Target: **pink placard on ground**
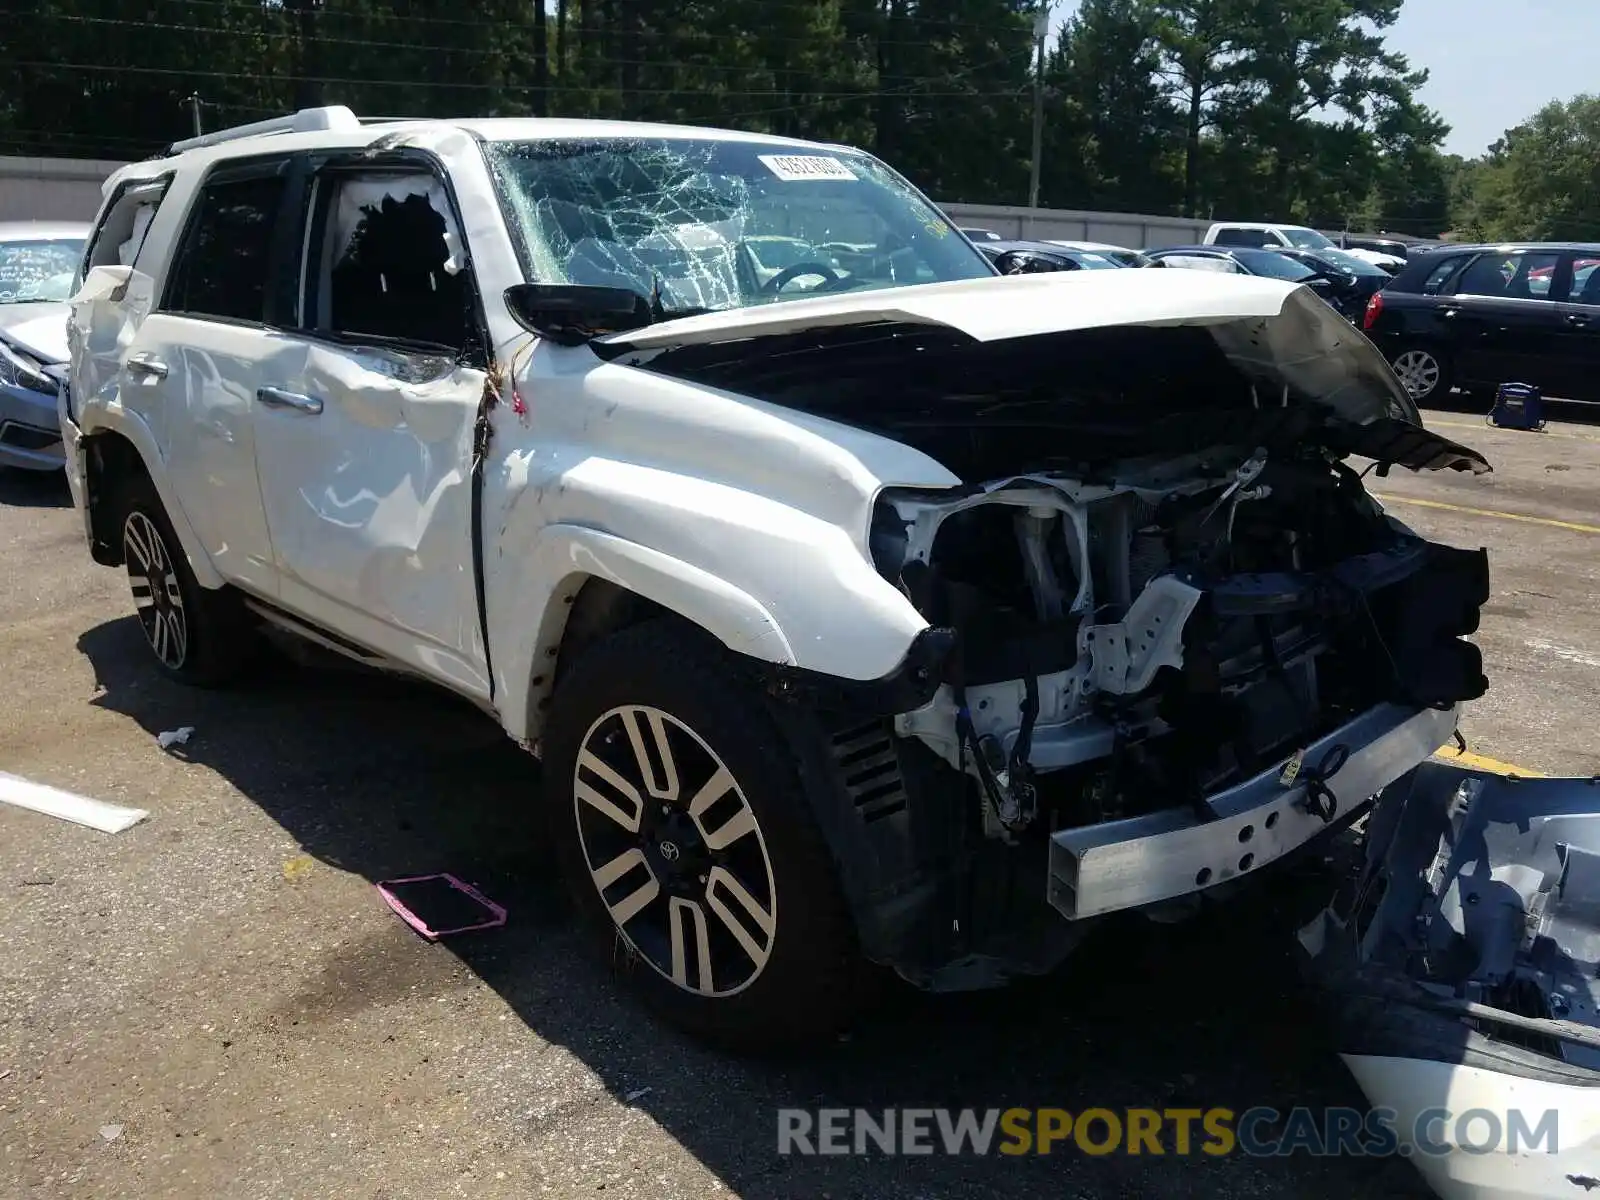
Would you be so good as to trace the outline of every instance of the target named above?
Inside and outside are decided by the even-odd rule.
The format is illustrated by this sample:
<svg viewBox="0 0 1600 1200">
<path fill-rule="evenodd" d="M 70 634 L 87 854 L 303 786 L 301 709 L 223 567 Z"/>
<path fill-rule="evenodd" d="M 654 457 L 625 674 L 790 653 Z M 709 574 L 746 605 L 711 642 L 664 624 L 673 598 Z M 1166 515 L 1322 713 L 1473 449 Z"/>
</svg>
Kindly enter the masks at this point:
<svg viewBox="0 0 1600 1200">
<path fill-rule="evenodd" d="M 432 941 L 444 936 L 498 927 L 506 924 L 507 914 L 505 909 L 487 898 L 470 885 L 449 873 L 440 873 L 380 881 L 375 885 L 388 906 L 419 934 Z M 433 928 L 396 895 L 393 889 L 402 885 L 428 883 L 439 881 L 469 899 L 484 910 L 488 918 L 481 921 L 457 924 L 447 928 Z"/>
</svg>

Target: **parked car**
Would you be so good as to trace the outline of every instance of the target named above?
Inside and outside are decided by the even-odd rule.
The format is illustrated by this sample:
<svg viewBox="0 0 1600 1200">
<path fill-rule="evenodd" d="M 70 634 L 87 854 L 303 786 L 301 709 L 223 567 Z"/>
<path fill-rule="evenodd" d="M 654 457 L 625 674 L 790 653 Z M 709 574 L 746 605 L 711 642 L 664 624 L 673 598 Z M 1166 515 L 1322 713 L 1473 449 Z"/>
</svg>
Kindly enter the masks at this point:
<svg viewBox="0 0 1600 1200">
<path fill-rule="evenodd" d="M 1148 260 L 1142 252 L 1131 248 L 1104 243 L 1046 239 L 1049 244 L 1072 250 L 1088 252 L 1112 259 L 1124 267 L 1140 267 L 1148 265 Z"/>
<path fill-rule="evenodd" d="M 0 466 L 34 470 L 60 470 L 63 460 L 62 437 L 56 410 L 58 379 L 68 357 L 66 338 L 68 299 L 90 227 L 85 223 L 38 222 L 0 222 Z"/>
<path fill-rule="evenodd" d="M 110 177 L 72 312 L 70 376 L 59 397 L 72 491 L 95 561 L 123 569 L 155 667 L 176 680 L 217 686 L 244 673 L 267 630 L 427 680 L 478 705 L 542 762 L 542 822 L 594 948 L 662 1013 L 707 1037 L 737 1045 L 828 1034 L 846 1017 L 864 959 L 929 989 L 969 989 L 1050 970 L 1109 912 L 1180 915 L 1330 832 L 1450 738 L 1460 706 L 1486 687 L 1472 633 L 1487 591 L 1487 556 L 1428 542 L 1389 516 L 1339 459 L 1486 472 L 1481 455 L 1419 426 L 1417 409 L 1371 343 L 1295 282 L 1178 271 L 1082 270 L 1006 279 L 920 195 L 872 156 L 849 148 L 698 128 L 513 119 L 366 122 L 332 107 L 192 139 Z M 874 248 L 859 272 L 803 260 L 759 281 L 738 241 L 777 234 L 820 243 L 837 227 Z M 114 250 L 144 210 L 154 214 L 131 262 Z"/>
<path fill-rule="evenodd" d="M 1346 288 L 1346 276 L 1330 267 L 1312 266 L 1276 249 L 1239 248 L 1216 246 L 1165 247 L 1146 252 L 1152 265 L 1206 271 L 1223 274 L 1246 275 L 1278 279 L 1305 285 L 1349 319 L 1355 319 L 1345 312 L 1341 302 Z"/>
<path fill-rule="evenodd" d="M 1304 226 L 1270 223 L 1221 222 L 1212 225 L 1203 239 L 1204 244 L 1237 247 L 1296 248 L 1314 250 L 1338 249 L 1335 243 L 1322 233 Z M 1405 264 L 1406 257 L 1360 248 L 1352 248 L 1347 251 L 1393 273 Z"/>
<path fill-rule="evenodd" d="M 1377 235 L 1353 233 L 1342 231 L 1322 231 L 1339 249 L 1372 251 L 1403 260 L 1408 259 L 1412 252 L 1444 244 L 1436 240 L 1394 235 Z"/>
<path fill-rule="evenodd" d="M 1402 272 L 1370 300 L 1362 326 L 1389 359 L 1406 388 L 1420 404 L 1432 403 L 1456 385 L 1468 390 L 1512 381 L 1536 385 L 1551 395 L 1587 401 L 1600 398 L 1600 244 L 1529 243 L 1504 245 L 1454 245 L 1416 255 Z"/>
<path fill-rule="evenodd" d="M 975 243 L 983 254 L 1004 274 L 1021 274 L 1056 271 L 1120 269 L 1126 265 L 1112 257 L 1093 251 L 1067 248 L 1058 243 L 1019 240 Z"/>
<path fill-rule="evenodd" d="M 1363 259 L 1338 249 L 1315 250 L 1279 249 L 1277 253 L 1304 265 L 1332 284 L 1322 293 L 1325 299 L 1350 320 L 1357 323 L 1363 318 L 1371 297 L 1389 283 L 1391 276 L 1387 271 Z"/>
</svg>

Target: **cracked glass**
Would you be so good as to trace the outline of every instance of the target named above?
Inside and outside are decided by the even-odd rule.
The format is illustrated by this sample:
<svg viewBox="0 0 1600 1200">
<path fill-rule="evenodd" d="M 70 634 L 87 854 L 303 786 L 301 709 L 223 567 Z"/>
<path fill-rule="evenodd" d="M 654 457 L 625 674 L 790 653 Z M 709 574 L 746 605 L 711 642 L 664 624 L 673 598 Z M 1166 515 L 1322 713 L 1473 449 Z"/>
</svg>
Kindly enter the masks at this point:
<svg viewBox="0 0 1600 1200">
<path fill-rule="evenodd" d="M 891 169 L 866 154 L 842 148 L 687 138 L 620 138 L 493 143 L 486 149 L 495 182 L 520 246 L 524 274 L 530 282 L 625 287 L 658 301 L 664 315 L 720 310 L 843 291 L 988 277 L 995 272 L 937 209 Z"/>
</svg>

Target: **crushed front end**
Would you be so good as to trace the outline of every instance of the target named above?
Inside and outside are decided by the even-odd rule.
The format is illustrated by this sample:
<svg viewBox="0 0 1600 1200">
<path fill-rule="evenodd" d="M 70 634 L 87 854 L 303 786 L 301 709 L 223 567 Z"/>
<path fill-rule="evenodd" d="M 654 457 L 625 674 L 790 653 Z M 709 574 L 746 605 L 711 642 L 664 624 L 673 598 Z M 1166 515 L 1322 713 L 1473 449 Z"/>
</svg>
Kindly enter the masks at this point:
<svg viewBox="0 0 1600 1200">
<path fill-rule="evenodd" d="M 1368 819 L 1363 859 L 1326 911 L 1300 933 L 1309 975 L 1325 1002 L 1329 1035 L 1373 1106 L 1391 1113 L 1400 1148 L 1443 1198 L 1465 1200 L 1587 1195 L 1600 1186 L 1600 793 L 1600 779 L 1523 779 L 1491 775 L 1432 761 L 1385 789 Z"/>
<path fill-rule="evenodd" d="M 1206 296 L 1189 297 L 1190 315 L 984 340 L 969 331 L 899 322 L 787 332 L 736 344 L 687 345 L 655 354 L 648 369 L 862 429 L 918 450 L 967 483 L 947 488 L 879 488 L 863 546 L 877 570 L 928 623 L 903 672 L 852 711 L 823 711 L 840 809 L 824 818 L 867 954 L 928 988 L 979 987 L 1052 968 L 1075 946 L 1094 916 L 1133 908 L 1161 918 L 1182 915 L 1363 809 L 1369 798 L 1450 740 L 1458 706 L 1487 688 L 1472 635 L 1489 592 L 1486 555 L 1427 542 L 1385 514 L 1360 478 L 1366 468 L 1489 470 L 1481 455 L 1426 430 L 1376 351 L 1316 298 L 1293 293 L 1266 317 L 1204 311 Z"/>
<path fill-rule="evenodd" d="M 1481 657 L 1468 641 L 1489 594 L 1486 556 L 1424 541 L 1385 516 L 1348 466 L 1316 444 L 1283 454 L 1260 448 L 1240 462 L 1214 457 L 1122 463 L 1093 484 L 1046 475 L 1002 481 L 960 497 L 886 492 L 874 533 L 874 558 L 933 625 L 954 629 L 958 638 L 933 701 L 895 718 L 896 734 L 919 742 L 949 769 L 971 778 L 986 836 L 1011 844 L 1046 838 L 1050 903 L 1071 919 L 1180 898 L 1261 868 L 1337 821 L 1450 738 L 1457 704 L 1484 691 Z"/>
</svg>

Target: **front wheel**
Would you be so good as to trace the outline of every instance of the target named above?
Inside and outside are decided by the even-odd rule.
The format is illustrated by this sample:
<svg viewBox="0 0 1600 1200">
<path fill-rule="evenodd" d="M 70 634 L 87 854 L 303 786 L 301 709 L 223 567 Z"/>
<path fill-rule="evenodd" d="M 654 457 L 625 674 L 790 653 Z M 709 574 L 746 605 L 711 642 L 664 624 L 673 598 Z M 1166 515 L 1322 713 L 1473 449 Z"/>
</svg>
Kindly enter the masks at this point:
<svg viewBox="0 0 1600 1200">
<path fill-rule="evenodd" d="M 1451 385 L 1449 365 L 1444 355 L 1431 347 L 1414 345 L 1403 348 L 1391 362 L 1397 377 L 1418 406 L 1425 406 L 1448 395 Z"/>
<path fill-rule="evenodd" d="M 575 903 L 605 958 L 621 952 L 631 982 L 653 1009 L 704 1039 L 740 1050 L 817 1040 L 842 1026 L 855 995 L 856 958 L 853 930 L 825 842 L 815 822 L 794 757 L 759 691 L 726 667 L 726 652 L 695 631 L 664 620 L 629 628 L 589 651 L 557 688 L 545 737 L 544 770 L 558 855 Z"/>
</svg>

